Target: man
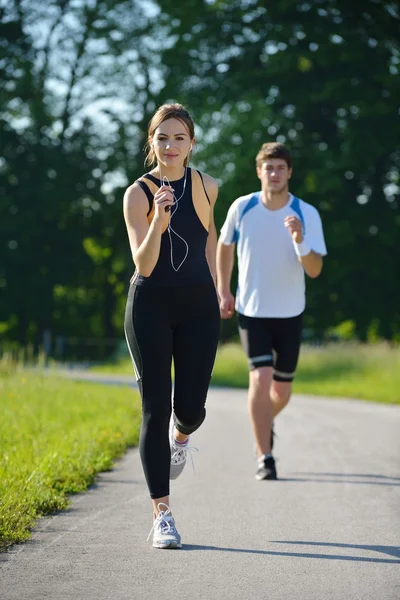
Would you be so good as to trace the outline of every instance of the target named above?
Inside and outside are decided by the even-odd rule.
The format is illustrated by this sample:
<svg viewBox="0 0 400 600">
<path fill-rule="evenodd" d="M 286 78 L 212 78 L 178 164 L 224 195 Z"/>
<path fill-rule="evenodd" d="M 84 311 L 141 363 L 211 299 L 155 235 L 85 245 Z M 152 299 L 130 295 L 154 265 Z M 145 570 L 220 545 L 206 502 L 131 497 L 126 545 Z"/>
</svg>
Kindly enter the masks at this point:
<svg viewBox="0 0 400 600">
<path fill-rule="evenodd" d="M 272 455 L 273 420 L 287 404 L 290 398 L 301 343 L 302 317 L 305 306 L 305 273 L 312 278 L 318 277 L 322 269 L 322 256 L 327 254 L 321 220 L 316 208 L 292 195 L 288 186 L 292 171 L 291 155 L 284 145 L 277 143 L 264 143 L 256 157 L 256 171 L 261 183 L 261 191 L 240 197 L 233 202 L 221 231 L 217 249 L 217 277 L 221 316 L 225 319 L 231 318 L 237 308 L 240 337 L 249 362 L 249 385 L 248 398 L 250 418 L 256 442 L 257 462 L 256 480 L 277 479 L 275 460 Z M 230 290 L 235 244 L 237 244 L 238 264 L 238 288 L 235 300 Z"/>
</svg>

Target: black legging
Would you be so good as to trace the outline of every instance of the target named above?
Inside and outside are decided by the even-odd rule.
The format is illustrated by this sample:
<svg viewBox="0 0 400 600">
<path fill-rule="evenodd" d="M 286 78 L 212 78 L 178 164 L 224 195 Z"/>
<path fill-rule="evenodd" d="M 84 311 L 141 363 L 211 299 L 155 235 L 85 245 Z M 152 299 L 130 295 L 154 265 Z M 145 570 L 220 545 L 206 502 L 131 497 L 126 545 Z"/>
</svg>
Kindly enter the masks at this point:
<svg viewBox="0 0 400 600">
<path fill-rule="evenodd" d="M 129 290 L 125 316 L 125 332 L 142 399 L 143 414 L 139 448 L 144 471 L 151 498 L 159 498 L 169 495 L 170 452 L 168 430 L 171 413 L 171 365 L 173 357 L 175 375 L 174 398 L 174 409 L 177 429 L 188 436 L 200 427 L 205 417 L 205 404 L 219 339 L 220 315 L 214 283 L 205 284 L 167 287 L 162 286 L 152 287 L 132 284 Z"/>
</svg>

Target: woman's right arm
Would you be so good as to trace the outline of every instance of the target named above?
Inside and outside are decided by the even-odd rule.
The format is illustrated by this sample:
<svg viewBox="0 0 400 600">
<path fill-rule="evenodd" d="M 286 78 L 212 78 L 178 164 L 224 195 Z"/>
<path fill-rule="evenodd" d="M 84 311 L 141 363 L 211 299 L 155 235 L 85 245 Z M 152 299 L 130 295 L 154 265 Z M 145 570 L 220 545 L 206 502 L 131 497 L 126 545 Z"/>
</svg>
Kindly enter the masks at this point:
<svg viewBox="0 0 400 600">
<path fill-rule="evenodd" d="M 168 219 L 168 215 L 165 211 L 165 207 L 170 206 L 173 202 L 172 194 L 167 186 L 162 186 L 157 192 L 154 197 L 155 207 L 155 214 L 149 226 L 147 217 L 148 205 L 148 201 L 144 192 L 138 184 L 135 183 L 125 191 L 123 202 L 123 211 L 128 234 L 132 257 L 139 274 L 145 277 L 150 276 L 158 260 L 160 251 L 161 237 L 166 219 Z"/>
</svg>

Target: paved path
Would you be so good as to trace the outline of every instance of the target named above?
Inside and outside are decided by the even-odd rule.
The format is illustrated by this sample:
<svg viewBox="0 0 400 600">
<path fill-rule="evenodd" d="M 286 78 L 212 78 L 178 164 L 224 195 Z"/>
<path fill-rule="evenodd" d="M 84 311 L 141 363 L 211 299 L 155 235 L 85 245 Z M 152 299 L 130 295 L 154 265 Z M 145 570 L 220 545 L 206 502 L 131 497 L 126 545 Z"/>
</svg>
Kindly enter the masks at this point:
<svg viewBox="0 0 400 600">
<path fill-rule="evenodd" d="M 355 401 L 319 399 L 296 396 L 277 421 L 276 453 L 280 480 L 276 482 L 257 482 L 254 478 L 253 444 L 247 416 L 245 392 L 213 389 L 209 395 L 207 420 L 191 441 L 200 449 L 195 456 L 195 475 L 189 463 L 180 479 L 172 483 L 172 506 L 184 545 L 181 551 L 165 551 L 152 549 L 146 538 L 151 526 L 151 510 L 137 450 L 130 450 L 111 473 L 100 474 L 96 484 L 87 493 L 75 497 L 70 510 L 40 521 L 32 540 L 0 556 L 0 600 L 276 600 L 394 600 L 400 598 L 400 467 L 400 412 L 399 408 Z"/>
</svg>

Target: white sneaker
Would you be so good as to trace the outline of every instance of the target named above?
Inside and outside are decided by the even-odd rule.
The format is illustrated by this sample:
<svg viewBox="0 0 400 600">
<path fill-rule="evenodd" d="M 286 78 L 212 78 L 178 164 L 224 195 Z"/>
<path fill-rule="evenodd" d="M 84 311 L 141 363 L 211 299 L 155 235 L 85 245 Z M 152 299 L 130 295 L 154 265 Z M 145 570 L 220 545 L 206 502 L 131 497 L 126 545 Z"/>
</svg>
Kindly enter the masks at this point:
<svg viewBox="0 0 400 600">
<path fill-rule="evenodd" d="M 165 503 L 161 503 L 157 505 L 159 510 L 162 505 L 166 509 L 160 512 L 154 521 L 147 540 L 148 541 L 153 531 L 153 541 L 152 545 L 154 548 L 165 549 L 178 549 L 182 547 L 181 538 L 176 529 L 174 519 L 171 514 L 170 508 Z"/>
<path fill-rule="evenodd" d="M 189 452 L 196 452 L 199 450 L 197 448 L 191 447 L 188 445 L 190 437 L 189 439 L 188 437 L 185 445 L 181 445 L 177 444 L 174 437 L 175 423 L 174 417 L 172 414 L 171 418 L 169 430 L 169 437 L 171 452 L 170 475 L 170 479 L 173 480 L 177 478 L 182 472 L 186 464 L 187 454 Z M 191 455 L 192 465 L 194 471 L 194 465 L 192 456 Z"/>
</svg>

